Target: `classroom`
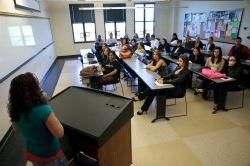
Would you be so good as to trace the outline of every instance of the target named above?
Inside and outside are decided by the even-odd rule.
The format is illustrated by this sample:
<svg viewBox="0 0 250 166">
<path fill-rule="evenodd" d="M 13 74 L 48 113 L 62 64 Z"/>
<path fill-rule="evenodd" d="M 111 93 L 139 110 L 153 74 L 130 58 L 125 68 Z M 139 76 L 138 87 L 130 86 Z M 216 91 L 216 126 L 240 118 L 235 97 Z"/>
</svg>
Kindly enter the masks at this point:
<svg viewBox="0 0 250 166">
<path fill-rule="evenodd" d="M 0 166 L 64 165 L 109 166 L 220 166 L 250 166 L 250 18 L 250 0 L 53 0 L 0 0 Z"/>
</svg>

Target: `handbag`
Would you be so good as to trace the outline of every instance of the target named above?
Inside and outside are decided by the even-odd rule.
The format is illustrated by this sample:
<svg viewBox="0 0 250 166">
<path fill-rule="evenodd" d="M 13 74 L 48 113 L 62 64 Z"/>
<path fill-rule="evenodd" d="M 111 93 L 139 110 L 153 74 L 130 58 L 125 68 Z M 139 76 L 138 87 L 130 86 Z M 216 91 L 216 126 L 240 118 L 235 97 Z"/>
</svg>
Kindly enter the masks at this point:
<svg viewBox="0 0 250 166">
<path fill-rule="evenodd" d="M 226 75 L 215 71 L 210 69 L 202 69 L 202 74 L 207 77 L 210 78 L 214 79 L 218 78 L 222 78 L 226 76 Z"/>
<path fill-rule="evenodd" d="M 96 66 L 90 66 L 83 68 L 80 72 L 80 76 L 85 77 L 95 76 L 96 75 L 98 71 Z"/>
</svg>

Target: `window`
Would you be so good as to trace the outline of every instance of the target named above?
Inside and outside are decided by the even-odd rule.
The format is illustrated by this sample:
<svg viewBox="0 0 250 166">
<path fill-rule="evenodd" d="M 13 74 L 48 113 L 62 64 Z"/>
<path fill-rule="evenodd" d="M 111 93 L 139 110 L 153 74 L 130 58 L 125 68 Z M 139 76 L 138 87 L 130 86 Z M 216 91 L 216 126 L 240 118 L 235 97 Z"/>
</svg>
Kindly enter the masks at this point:
<svg viewBox="0 0 250 166">
<path fill-rule="evenodd" d="M 32 29 L 33 28 L 29 25 L 25 25 L 21 26 L 12 26 L 8 27 L 9 37 L 10 35 L 11 44 L 14 46 L 32 46 L 36 45 Z"/>
<path fill-rule="evenodd" d="M 154 32 L 154 4 L 135 4 L 135 33 L 137 33 L 140 38 L 146 37 L 145 36 L 145 34 L 148 33 L 153 34 Z"/>
<path fill-rule="evenodd" d="M 112 9 L 104 9 L 104 13 L 105 29 L 105 38 L 108 39 L 110 33 L 113 33 L 114 37 L 114 38 L 119 39 L 125 35 L 126 31 L 126 10 L 120 8 L 127 6 L 124 4 L 104 4 L 103 7 L 105 7 L 114 8 Z M 118 8 L 119 9 L 114 9 L 116 8 Z"/>
<path fill-rule="evenodd" d="M 74 41 L 75 43 L 86 42 L 95 41 L 96 37 L 95 28 L 95 17 L 94 10 L 88 10 L 88 8 L 92 8 L 95 6 L 92 4 L 71 4 L 69 5 L 70 11 L 71 21 L 73 33 Z"/>
</svg>

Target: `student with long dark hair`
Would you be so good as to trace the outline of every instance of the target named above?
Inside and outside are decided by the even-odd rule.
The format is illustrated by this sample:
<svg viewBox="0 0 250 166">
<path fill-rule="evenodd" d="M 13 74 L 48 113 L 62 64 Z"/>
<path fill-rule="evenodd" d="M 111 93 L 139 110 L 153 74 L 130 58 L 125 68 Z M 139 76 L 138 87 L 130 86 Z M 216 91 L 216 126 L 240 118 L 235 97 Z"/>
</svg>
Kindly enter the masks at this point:
<svg viewBox="0 0 250 166">
<path fill-rule="evenodd" d="M 188 67 L 189 61 L 187 56 L 181 55 L 178 60 L 178 64 L 179 66 L 175 69 L 173 73 L 170 74 L 165 77 L 161 78 L 158 79 L 157 82 L 163 84 L 161 83 L 168 84 L 172 84 L 176 87 L 169 89 L 163 90 L 160 95 L 165 95 L 167 99 L 168 98 L 173 98 L 183 96 L 185 93 L 187 84 L 188 84 L 190 73 L 188 69 Z M 157 93 L 158 92 L 153 91 L 149 91 L 144 103 L 141 108 L 141 110 L 137 112 L 138 115 L 142 115 L 144 113 L 142 112 L 147 112 L 148 109 Z"/>
<path fill-rule="evenodd" d="M 160 43 L 159 48 L 158 46 L 158 50 L 162 52 L 166 52 L 169 53 L 170 51 L 170 47 L 169 43 L 168 43 L 166 38 L 163 38 Z"/>
<path fill-rule="evenodd" d="M 11 82 L 9 93 L 8 111 L 13 125 L 14 130 L 18 130 L 23 136 L 25 140 L 26 146 L 25 155 L 28 160 L 32 162 L 34 166 L 41 165 L 60 166 L 64 166 L 68 165 L 65 157 L 60 145 L 59 138 L 63 137 L 64 133 L 64 129 L 54 113 L 52 108 L 48 104 L 48 100 L 39 86 L 39 82 L 35 75 L 31 73 L 26 73 L 18 76 L 14 78 Z"/>
<path fill-rule="evenodd" d="M 239 58 L 237 58 L 234 56 L 230 56 L 228 62 L 228 66 L 226 69 L 225 74 L 229 77 L 236 79 L 236 81 L 223 84 L 215 84 L 214 87 L 214 108 L 213 114 L 215 114 L 218 110 L 222 110 L 227 111 L 227 110 L 225 107 L 226 100 L 227 94 L 227 90 L 234 90 L 239 88 L 239 86 L 241 83 L 242 69 Z"/>
<path fill-rule="evenodd" d="M 167 74 L 167 65 L 165 61 L 161 56 L 161 53 L 157 50 L 156 49 L 153 53 L 153 59 L 151 63 L 146 66 L 146 69 L 151 71 L 156 72 L 162 77 L 165 77 Z M 147 89 L 143 91 L 138 94 L 137 96 L 133 97 L 132 98 L 133 101 L 136 101 L 145 99 L 146 96 L 149 90 L 150 89 Z"/>
<path fill-rule="evenodd" d="M 225 62 L 225 61 L 222 57 L 222 51 L 220 47 L 215 47 L 215 48 L 211 57 L 208 58 L 206 62 L 205 67 L 217 72 L 222 73 L 224 72 Z M 210 82 L 211 81 L 205 80 L 204 79 L 201 85 L 202 88 L 200 89 L 195 89 L 195 94 L 202 93 L 203 98 L 206 99 L 207 99 L 208 90 Z"/>
<path fill-rule="evenodd" d="M 192 63 L 199 64 L 202 66 L 204 66 L 205 62 L 203 55 L 201 53 L 200 48 L 195 47 L 193 50 L 193 52 L 189 57 L 189 59 Z"/>
</svg>

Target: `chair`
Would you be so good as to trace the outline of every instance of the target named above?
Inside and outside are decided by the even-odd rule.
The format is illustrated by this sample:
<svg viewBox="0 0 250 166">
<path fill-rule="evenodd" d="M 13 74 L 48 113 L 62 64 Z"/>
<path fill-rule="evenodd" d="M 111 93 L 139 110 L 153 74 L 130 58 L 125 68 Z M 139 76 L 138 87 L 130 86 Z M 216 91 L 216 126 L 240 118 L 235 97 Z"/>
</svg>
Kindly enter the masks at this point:
<svg viewBox="0 0 250 166">
<path fill-rule="evenodd" d="M 124 96 L 124 92 L 120 77 L 120 70 L 118 74 L 119 74 L 119 75 L 118 79 L 113 81 L 114 82 L 110 82 L 106 84 L 104 84 L 104 91 L 108 91 L 113 92 L 117 90 L 117 88 L 116 84 L 119 83 L 120 83 L 122 91 L 122 95 Z M 113 89 L 112 90 L 108 90 L 106 89 L 107 85 L 112 85 L 113 87 Z"/>
<path fill-rule="evenodd" d="M 228 110 L 239 109 L 244 107 L 244 101 L 245 87 L 244 85 L 240 85 L 234 88 L 230 88 L 229 87 L 228 92 L 235 92 L 242 91 L 241 101 L 241 105 L 239 106 L 234 107 L 226 108 Z"/>
<path fill-rule="evenodd" d="M 167 100 L 166 102 L 166 106 L 169 106 L 176 105 L 176 99 L 179 99 L 184 98 L 185 100 L 185 114 L 171 116 L 167 118 L 172 118 L 176 117 L 187 116 L 188 115 L 187 108 L 187 102 L 186 91 L 188 87 L 191 75 L 188 76 L 190 77 L 186 80 L 185 85 L 186 85 L 184 90 L 182 94 L 181 95 L 174 98 L 175 102 L 172 104 L 167 104 Z"/>
<path fill-rule="evenodd" d="M 188 115 L 187 108 L 187 103 L 186 92 L 186 88 L 185 91 L 183 95 L 179 97 L 174 98 L 175 102 L 172 104 L 166 104 L 166 106 L 171 106 L 176 105 L 176 99 L 179 99 L 184 98 L 185 100 L 185 114 L 171 116 L 169 117 L 168 115 L 168 118 L 172 118 L 176 117 L 187 116 Z"/>
</svg>

